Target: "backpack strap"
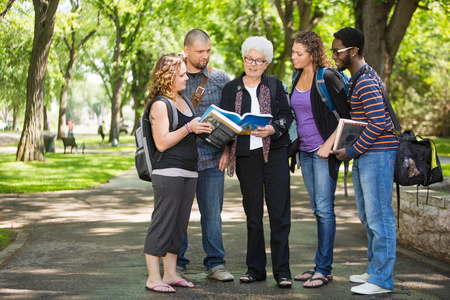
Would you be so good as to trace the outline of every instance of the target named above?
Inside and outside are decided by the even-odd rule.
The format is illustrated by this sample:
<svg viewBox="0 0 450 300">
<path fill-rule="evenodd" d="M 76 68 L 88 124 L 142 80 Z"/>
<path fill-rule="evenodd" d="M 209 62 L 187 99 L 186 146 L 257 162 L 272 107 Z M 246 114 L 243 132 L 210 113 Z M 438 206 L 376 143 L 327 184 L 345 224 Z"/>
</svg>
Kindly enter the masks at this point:
<svg viewBox="0 0 450 300">
<path fill-rule="evenodd" d="M 172 124 L 172 131 L 176 130 L 176 128 L 178 124 L 178 115 L 177 110 L 174 103 L 168 98 L 164 96 L 160 95 L 158 95 L 152 103 L 152 104 L 157 101 L 161 101 L 165 103 L 167 107 L 169 122 L 173 123 Z M 190 104 L 190 107 L 192 107 L 192 104 L 189 103 L 191 102 L 185 101 L 188 102 L 188 106 Z M 149 110 L 150 112 L 150 108 L 149 106 Z"/>
<path fill-rule="evenodd" d="M 318 90 L 322 100 L 333 113 L 338 121 L 340 120 L 340 117 L 332 101 L 326 86 L 324 78 L 324 74 L 327 69 L 330 69 L 327 67 L 320 67 L 317 72 L 316 75 L 316 89 Z"/>
<path fill-rule="evenodd" d="M 196 110 L 197 108 L 201 102 L 205 94 L 205 87 L 209 78 L 210 77 L 204 76 L 201 84 L 194 92 L 191 96 L 190 101 L 193 105 Z M 212 72 L 212 66 L 208 65 L 208 74 L 209 76 Z"/>
<path fill-rule="evenodd" d="M 320 67 L 316 74 L 316 89 L 318 90 L 322 100 L 333 113 L 339 123 L 340 117 L 332 101 L 325 83 L 324 76 L 325 71 L 330 67 Z M 344 187 L 345 197 L 349 196 L 348 195 L 347 182 L 349 167 L 349 161 L 344 161 Z M 341 75 L 346 93 L 348 92 L 348 77 L 344 72 L 338 71 Z"/>
</svg>

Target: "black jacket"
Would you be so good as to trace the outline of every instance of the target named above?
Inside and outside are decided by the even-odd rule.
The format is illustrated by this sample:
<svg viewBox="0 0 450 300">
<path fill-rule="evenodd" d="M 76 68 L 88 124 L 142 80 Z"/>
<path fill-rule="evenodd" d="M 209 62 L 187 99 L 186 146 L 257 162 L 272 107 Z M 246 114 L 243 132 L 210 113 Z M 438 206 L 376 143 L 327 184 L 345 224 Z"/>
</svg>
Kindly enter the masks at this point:
<svg viewBox="0 0 450 300">
<path fill-rule="evenodd" d="M 290 142 L 288 134 L 288 129 L 292 122 L 292 118 L 291 109 L 288 103 L 285 91 L 281 81 L 277 79 L 276 99 L 271 99 L 272 125 L 276 131 L 271 137 L 270 149 L 274 149 L 287 146 Z M 243 90 L 241 113 L 241 115 L 251 111 L 251 97 L 247 90 L 246 90 L 242 79 L 245 73 L 230 82 L 223 88 L 220 107 L 229 111 L 235 112 L 235 106 L 236 94 L 239 90 Z M 237 156 L 250 156 L 250 135 L 238 135 L 236 153 Z M 268 75 L 262 74 L 261 81 L 257 88 L 257 95 L 259 98 L 261 84 L 268 86 Z"/>
</svg>

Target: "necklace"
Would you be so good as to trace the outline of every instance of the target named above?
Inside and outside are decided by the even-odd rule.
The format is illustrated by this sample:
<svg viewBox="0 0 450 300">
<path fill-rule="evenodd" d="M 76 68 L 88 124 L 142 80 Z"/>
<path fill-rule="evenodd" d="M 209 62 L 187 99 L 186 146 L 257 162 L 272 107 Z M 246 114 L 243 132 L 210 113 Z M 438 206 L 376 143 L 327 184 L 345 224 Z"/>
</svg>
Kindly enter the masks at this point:
<svg viewBox="0 0 450 300">
<path fill-rule="evenodd" d="M 308 82 L 309 84 L 310 78 L 306 73 L 302 73 L 303 80 L 302 84 L 305 85 L 307 85 Z"/>
</svg>

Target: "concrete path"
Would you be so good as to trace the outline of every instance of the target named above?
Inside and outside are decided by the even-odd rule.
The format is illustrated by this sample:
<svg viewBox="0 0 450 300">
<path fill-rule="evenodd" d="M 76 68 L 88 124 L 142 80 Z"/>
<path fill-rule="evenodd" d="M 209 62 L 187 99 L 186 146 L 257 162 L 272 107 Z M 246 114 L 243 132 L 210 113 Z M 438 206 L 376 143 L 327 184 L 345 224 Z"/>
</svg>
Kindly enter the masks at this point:
<svg viewBox="0 0 450 300">
<path fill-rule="evenodd" d="M 356 215 L 352 187 L 348 198 L 344 198 L 342 186 L 338 188 L 336 207 L 338 222 L 333 269 L 334 280 L 326 286 L 316 289 L 304 289 L 300 282 L 294 282 L 293 289 L 279 289 L 275 284 L 271 271 L 270 253 L 268 257 L 268 281 L 242 285 L 237 278 L 245 272 L 246 234 L 245 216 L 242 208 L 238 180 L 226 179 L 225 201 L 223 215 L 224 246 L 226 250 L 227 269 L 236 276 L 236 281 L 224 283 L 207 279 L 202 263 L 204 253 L 202 248 L 198 208 L 194 203 L 188 232 L 190 243 L 187 255 L 192 261 L 185 276 L 196 284 L 194 289 L 178 288 L 176 294 L 166 295 L 148 292 L 144 288 L 147 276 L 143 252 L 143 245 L 153 206 L 153 195 L 151 184 L 139 180 L 133 168 L 97 188 L 86 190 L 31 194 L 18 194 L 0 195 L 0 227 L 20 227 L 19 239 L 0 254 L 0 299 L 330 299 L 450 299 L 450 266 L 398 247 L 394 293 L 388 295 L 360 296 L 351 293 L 350 288 L 354 285 L 348 281 L 348 275 L 364 273 L 366 266 L 366 242 L 365 232 Z M 291 266 L 292 276 L 297 275 L 313 266 L 316 243 L 316 225 L 310 209 L 300 172 L 291 178 L 292 194 Z M 269 253 L 269 229 L 266 217 L 266 245 Z"/>
</svg>

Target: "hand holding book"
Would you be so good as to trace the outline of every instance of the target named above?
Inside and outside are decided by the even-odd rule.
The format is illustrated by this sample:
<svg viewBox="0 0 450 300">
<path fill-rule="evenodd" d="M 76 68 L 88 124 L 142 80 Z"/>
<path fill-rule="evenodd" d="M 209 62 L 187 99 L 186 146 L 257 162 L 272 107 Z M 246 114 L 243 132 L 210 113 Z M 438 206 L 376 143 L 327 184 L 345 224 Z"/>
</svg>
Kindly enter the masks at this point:
<svg viewBox="0 0 450 300">
<path fill-rule="evenodd" d="M 250 135 L 253 131 L 255 136 L 266 133 L 265 132 L 270 129 L 264 129 L 259 132 L 255 132 L 258 128 L 258 126 L 263 128 L 269 123 L 273 116 L 269 114 L 256 114 L 246 113 L 241 116 L 237 113 L 224 110 L 212 104 L 206 111 L 200 119 L 200 122 L 207 123 L 209 124 L 212 130 L 210 134 L 202 134 L 198 136 L 217 148 L 221 148 L 225 145 L 237 135 Z"/>
</svg>

